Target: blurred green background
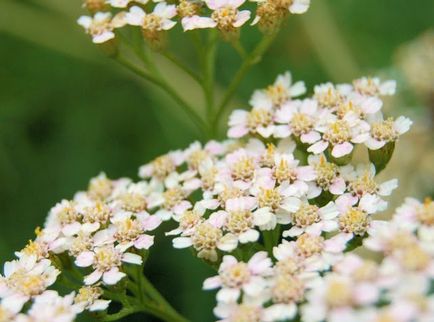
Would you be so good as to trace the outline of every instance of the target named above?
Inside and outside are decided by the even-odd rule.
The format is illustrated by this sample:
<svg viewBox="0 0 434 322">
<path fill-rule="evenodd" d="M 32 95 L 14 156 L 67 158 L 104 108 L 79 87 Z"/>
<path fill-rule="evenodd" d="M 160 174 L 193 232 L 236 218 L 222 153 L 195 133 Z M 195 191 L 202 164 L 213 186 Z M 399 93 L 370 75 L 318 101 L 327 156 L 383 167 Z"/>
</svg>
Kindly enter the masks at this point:
<svg viewBox="0 0 434 322">
<path fill-rule="evenodd" d="M 145 83 L 107 58 L 93 45 L 74 20 L 83 12 L 80 0 L 0 0 L 0 217 L 0 262 L 11 260 L 14 250 L 19 249 L 32 237 L 34 228 L 42 224 L 48 210 L 59 200 L 72 197 L 75 191 L 86 188 L 88 180 L 103 170 L 112 178 L 124 176 L 136 177 L 138 166 L 171 149 L 185 147 L 199 136 L 174 102 L 157 89 Z M 247 107 L 247 100 L 254 89 L 263 87 L 272 82 L 277 74 L 289 69 L 297 80 L 305 80 L 310 90 L 314 84 L 325 81 L 344 82 L 367 74 L 395 78 L 399 84 L 397 97 L 388 100 L 386 108 L 393 116 L 403 112 L 417 121 L 410 134 L 404 137 L 385 177 L 396 176 L 402 180 L 392 204 L 396 205 L 401 197 L 407 195 L 422 197 L 433 193 L 433 142 L 434 76 L 434 35 L 428 29 L 433 27 L 434 2 L 430 0 L 411 2 L 404 0 L 312 0 L 312 7 L 306 15 L 291 17 L 271 49 L 243 82 L 233 107 Z M 170 241 L 162 238 L 152 250 L 148 275 L 177 308 L 194 321 L 211 321 L 214 293 L 201 291 L 201 282 L 211 272 L 186 251 L 171 250 Z M 219 48 L 218 62 L 218 86 L 224 89 L 240 62 L 236 54 L 227 44 Z M 164 71 L 195 105 L 200 106 L 195 87 L 170 63 L 162 61 Z M 180 48 L 179 54 L 191 62 L 196 58 L 184 44 L 188 39 L 178 30 L 172 40 L 174 48 Z M 258 33 L 247 29 L 243 34 L 243 42 L 250 48 L 258 39 Z"/>
</svg>

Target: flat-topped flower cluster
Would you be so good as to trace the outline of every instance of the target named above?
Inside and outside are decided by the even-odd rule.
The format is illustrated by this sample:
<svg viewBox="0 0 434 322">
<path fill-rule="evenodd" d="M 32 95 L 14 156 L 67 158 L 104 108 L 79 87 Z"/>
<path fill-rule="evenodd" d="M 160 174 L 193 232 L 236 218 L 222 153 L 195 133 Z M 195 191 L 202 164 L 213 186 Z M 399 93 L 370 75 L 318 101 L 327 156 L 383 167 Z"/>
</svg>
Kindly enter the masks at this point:
<svg viewBox="0 0 434 322">
<path fill-rule="evenodd" d="M 408 198 L 390 222 L 376 220 L 373 215 L 387 208 L 386 198 L 398 185 L 397 180 L 377 181 L 376 174 L 390 158 L 380 158 L 375 152 L 391 154 L 390 147 L 410 127 L 411 121 L 403 117 L 383 120 L 381 96 L 394 93 L 394 83 L 366 77 L 344 85 L 323 84 L 315 87 L 312 98 L 295 99 L 306 91 L 303 82 L 292 84 L 290 72 L 278 77 L 275 83 L 262 90 L 255 91 L 250 102 L 252 110 L 235 110 L 230 118 L 228 140 L 222 142 L 194 143 L 184 150 L 172 151 L 139 168 L 139 183 L 126 178 L 112 180 L 102 174 L 92 179 L 87 190 L 76 194 L 72 200 L 63 200 L 51 209 L 43 229 L 38 229 L 36 238 L 16 254 L 17 259 L 6 263 L 0 281 L 0 321 L 73 321 L 80 312 L 106 310 L 112 300 L 118 300 L 112 293 L 123 289 L 139 295 L 131 274 L 134 267 L 140 268 L 154 240 L 150 232 L 158 228 L 163 221 L 172 221 L 172 228 L 165 234 L 173 237 L 174 248 L 190 248 L 196 256 L 217 269 L 219 274 L 204 281 L 203 289 L 218 289 L 215 315 L 223 321 L 282 321 L 300 317 L 304 321 L 383 321 L 387 318 L 404 322 L 429 320 L 434 311 L 433 285 L 434 277 L 434 204 L 430 199 L 423 203 Z M 372 163 L 355 165 L 350 164 L 355 144 L 367 145 Z M 381 263 L 367 260 L 347 252 L 362 244 L 368 249 L 382 254 Z M 71 286 L 76 291 L 63 296 L 49 288 L 57 282 Z"/>
<path fill-rule="evenodd" d="M 158 41 L 163 34 L 173 28 L 179 22 L 185 32 L 197 29 L 204 29 L 215 28 L 222 32 L 227 39 L 232 39 L 236 38 L 240 28 L 249 21 L 253 25 L 259 24 L 260 29 L 268 32 L 276 30 L 285 17 L 290 13 L 295 14 L 305 13 L 309 8 L 310 0 L 253 0 L 249 1 L 243 0 L 181 0 L 173 2 L 141 0 L 85 0 L 84 5 L 92 14 L 92 16 L 81 16 L 78 21 L 92 37 L 95 43 L 103 43 L 116 37 L 114 31 L 127 25 L 140 27 L 145 38 L 152 42 Z M 252 11 L 252 7 L 257 9 Z"/>
</svg>

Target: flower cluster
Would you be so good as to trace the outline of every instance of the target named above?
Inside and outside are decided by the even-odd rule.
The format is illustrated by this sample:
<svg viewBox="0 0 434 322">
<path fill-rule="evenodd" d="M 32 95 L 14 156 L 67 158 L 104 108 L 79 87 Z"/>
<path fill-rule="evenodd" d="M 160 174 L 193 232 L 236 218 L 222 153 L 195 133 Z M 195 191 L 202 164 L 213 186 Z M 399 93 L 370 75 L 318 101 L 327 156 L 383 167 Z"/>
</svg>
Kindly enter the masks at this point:
<svg viewBox="0 0 434 322">
<path fill-rule="evenodd" d="M 142 256 L 153 244 L 153 237 L 147 233 L 157 228 L 161 222 L 160 218 L 147 212 L 150 203 L 149 192 L 154 191 L 159 187 L 151 187 L 145 182 L 134 183 L 128 179 L 111 180 L 102 174 L 91 180 L 87 191 L 77 193 L 73 200 L 62 200 L 50 210 L 44 228 L 36 231 L 37 237 L 28 243 L 26 247 L 15 254 L 19 258 L 4 265 L 4 276 L 0 276 L 1 321 L 47 321 L 73 321 L 76 315 L 84 310 L 94 311 L 105 310 L 111 302 L 101 298 L 104 291 L 102 287 L 108 287 L 117 283 L 126 276 L 124 263 L 138 265 L 142 264 Z M 71 270 L 80 277 L 67 282 L 75 284 L 77 291 L 62 297 L 48 287 L 54 284 L 61 271 Z M 30 299 L 33 303 L 26 315 L 19 313 Z M 62 272 L 60 283 L 65 279 Z M 7 318 L 3 319 L 3 313 Z"/>
<path fill-rule="evenodd" d="M 173 28 L 179 21 L 184 31 L 189 31 L 197 29 L 217 28 L 226 39 L 233 39 L 237 37 L 240 28 L 250 20 L 252 25 L 258 24 L 261 29 L 268 32 L 276 30 L 288 13 L 297 14 L 305 13 L 309 8 L 310 0 L 250 0 L 257 3 L 255 12 L 250 11 L 251 5 L 245 0 L 178 0 L 170 4 L 164 1 L 131 0 L 84 0 L 84 7 L 88 9 L 92 16 L 82 16 L 78 21 L 92 37 L 95 43 L 103 43 L 115 38 L 115 30 L 128 25 L 140 27 L 145 38 L 152 43 L 159 42 L 164 33 Z"/>
<path fill-rule="evenodd" d="M 83 310 L 95 311 L 108 309 L 114 287 L 135 295 L 140 293 L 131 274 L 134 265 L 139 268 L 154 240 L 150 233 L 166 220 L 172 227 L 165 234 L 172 237 L 174 248 L 190 248 L 195 255 L 218 270 L 218 275 L 208 278 L 203 285 L 204 289 L 218 289 L 215 315 L 223 321 L 273 321 L 290 320 L 298 316 L 304 321 L 381 321 L 387 317 L 404 321 L 429 321 L 434 309 L 430 286 L 434 278 L 433 240 L 434 232 L 434 205 L 431 200 L 421 203 L 414 199 L 407 199 L 390 223 L 375 219 L 375 214 L 386 209 L 386 199 L 398 185 L 397 179 L 379 182 L 375 176 L 387 163 L 393 151 L 389 147 L 409 128 L 411 121 L 403 117 L 383 120 L 381 95 L 393 94 L 395 84 L 365 77 L 345 85 L 316 85 L 312 98 L 295 99 L 306 91 L 303 81 L 292 84 L 290 72 L 278 77 L 274 84 L 253 93 L 250 111 L 235 110 L 229 119 L 229 139 L 222 142 L 194 143 L 185 149 L 169 152 L 140 167 L 138 183 L 126 178 L 112 180 L 102 174 L 92 179 L 87 190 L 76 194 L 72 200 L 63 200 L 50 210 L 44 228 L 37 231 L 37 237 L 15 255 L 19 258 L 5 264 L 4 275 L 0 277 L 0 320 L 13 321 L 71 321 Z M 368 146 L 371 163 L 351 165 L 353 143 Z M 379 263 L 347 253 L 362 244 L 384 256 Z M 57 280 L 78 286 L 78 292 L 62 296 L 48 288 Z M 380 159 L 373 151 L 389 155 Z M 120 5 L 128 5 L 121 1 L 111 1 Z"/>
<path fill-rule="evenodd" d="M 273 85 L 269 86 L 265 89 L 255 91 L 250 101 L 251 111 L 235 110 L 231 115 L 228 136 L 232 138 L 240 138 L 250 134 L 266 140 L 292 138 L 300 145 L 307 147 L 307 153 L 320 154 L 326 151 L 330 156 L 336 159 L 344 158 L 353 152 L 355 144 L 363 144 L 373 151 L 378 150 L 388 145 L 392 145 L 404 133 L 408 131 L 412 123 L 409 119 L 402 116 L 397 118 L 384 118 L 381 110 L 383 103 L 380 96 L 395 94 L 395 81 L 382 82 L 377 78 L 363 78 L 354 80 L 352 84 L 345 84 L 335 85 L 328 83 L 315 86 L 313 95 L 309 98 L 299 99 L 293 99 L 305 93 L 304 82 L 297 82 L 293 84 L 291 74 L 288 72 L 279 76 Z"/>
</svg>

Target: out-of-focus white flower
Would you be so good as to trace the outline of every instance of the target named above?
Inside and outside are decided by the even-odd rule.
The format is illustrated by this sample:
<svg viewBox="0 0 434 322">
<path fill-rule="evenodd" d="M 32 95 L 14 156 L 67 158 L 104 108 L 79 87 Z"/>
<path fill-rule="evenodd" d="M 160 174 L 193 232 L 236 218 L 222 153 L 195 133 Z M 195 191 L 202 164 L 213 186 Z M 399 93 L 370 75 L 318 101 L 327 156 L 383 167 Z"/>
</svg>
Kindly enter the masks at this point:
<svg viewBox="0 0 434 322">
<path fill-rule="evenodd" d="M 107 12 L 97 12 L 93 17 L 87 16 L 82 16 L 77 20 L 78 24 L 85 28 L 86 32 L 92 36 L 93 42 L 98 44 L 103 43 L 115 38 L 114 29 L 117 28 L 123 27 L 126 23 L 125 17 L 123 13 L 120 13 L 112 17 L 111 13 Z"/>
<path fill-rule="evenodd" d="M 28 300 L 42 293 L 51 285 L 55 282 L 57 277 L 60 273 L 51 263 L 48 259 L 44 259 L 37 261 L 35 256 L 24 256 L 17 260 L 4 263 L 4 276 L 0 276 L 0 298 L 2 298 L 2 305 L 13 312 L 18 312 Z"/>
<path fill-rule="evenodd" d="M 219 269 L 219 275 L 214 277 L 209 278 L 204 281 L 203 288 L 207 290 L 210 289 L 221 288 L 217 294 L 217 301 L 227 303 L 236 302 L 241 295 L 241 291 L 248 296 L 259 296 L 266 286 L 266 281 L 264 277 L 271 275 L 272 271 L 271 267 L 272 263 L 266 252 L 258 252 L 246 263 L 237 261 L 235 257 L 228 255 L 224 256 Z"/>
<path fill-rule="evenodd" d="M 175 26 L 176 22 L 170 19 L 176 16 L 176 5 L 169 5 L 164 2 L 159 2 L 155 7 L 152 13 L 146 13 L 141 7 L 135 6 L 131 7 L 128 13 L 126 13 L 125 18 L 126 22 L 130 25 L 137 26 L 141 26 L 143 30 L 150 32 L 157 32 L 165 30 L 169 30 Z"/>
</svg>

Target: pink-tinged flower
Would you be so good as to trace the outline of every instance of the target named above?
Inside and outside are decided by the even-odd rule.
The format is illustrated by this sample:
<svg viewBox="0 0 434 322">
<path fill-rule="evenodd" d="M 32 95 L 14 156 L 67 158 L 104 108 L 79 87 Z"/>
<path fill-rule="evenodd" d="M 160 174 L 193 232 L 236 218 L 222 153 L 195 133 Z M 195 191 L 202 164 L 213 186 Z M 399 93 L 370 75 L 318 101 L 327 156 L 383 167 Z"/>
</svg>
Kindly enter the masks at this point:
<svg viewBox="0 0 434 322">
<path fill-rule="evenodd" d="M 377 196 L 369 194 L 366 194 L 358 200 L 347 194 L 341 196 L 336 200 L 336 204 L 339 211 L 339 217 L 338 219 L 339 229 L 342 233 L 354 236 L 362 236 L 366 234 L 372 224 L 371 215 L 379 211 L 385 210 L 387 206 L 387 202 L 383 201 Z M 358 202 L 357 206 L 354 205 Z"/>
<path fill-rule="evenodd" d="M 363 242 L 364 246 L 370 250 L 377 252 L 381 252 L 385 254 L 390 254 L 401 251 L 403 249 L 410 248 L 417 244 L 417 238 L 413 233 L 411 225 L 406 225 L 404 221 L 401 225 L 397 225 L 394 221 L 390 222 L 384 221 L 373 221 L 367 231 L 369 236 Z"/>
<path fill-rule="evenodd" d="M 237 241 L 243 244 L 257 241 L 260 235 L 258 231 L 254 228 L 262 225 L 268 221 L 271 215 L 268 210 L 259 209 L 255 211 L 253 211 L 257 206 L 256 198 L 251 197 L 239 197 L 241 198 L 231 199 L 226 202 L 225 212 L 223 209 L 211 215 L 213 219 L 224 223 L 223 226 L 226 231 L 235 236 Z"/>
<path fill-rule="evenodd" d="M 111 301 L 102 299 L 100 298 L 103 294 L 103 289 L 98 286 L 82 286 L 78 291 L 74 298 L 74 304 L 78 306 L 82 310 L 87 310 L 91 312 L 102 311 L 107 309 Z"/>
<path fill-rule="evenodd" d="M 336 87 L 331 83 L 323 83 L 325 84 L 316 85 L 314 88 L 314 99 L 316 99 L 320 107 L 323 107 L 331 110 L 335 110 L 344 100 L 347 90 L 342 87 Z"/>
<path fill-rule="evenodd" d="M 231 303 L 237 301 L 241 295 L 241 292 L 252 297 L 260 295 L 264 290 L 267 284 L 265 277 L 270 276 L 273 272 L 271 267 L 272 263 L 266 252 L 258 252 L 246 263 L 242 262 L 238 262 L 236 258 L 230 255 L 225 255 L 219 269 L 219 275 L 206 279 L 204 282 L 203 288 L 206 290 L 221 288 L 217 294 L 217 298 L 218 302 Z"/>
<path fill-rule="evenodd" d="M 209 28 L 217 27 L 220 31 L 225 32 L 231 32 L 235 30 L 245 24 L 250 18 L 251 14 L 249 10 L 241 10 L 237 9 L 243 4 L 244 4 L 245 0 L 206 0 L 205 2 L 209 9 L 213 11 L 211 15 L 211 19 L 214 20 L 212 24 L 210 20 L 202 20 L 202 22 L 206 28 L 211 27 Z M 195 23 L 197 24 L 199 21 L 196 17 Z"/>
<path fill-rule="evenodd" d="M 396 90 L 396 82 L 392 80 L 384 81 L 386 82 L 381 82 L 379 78 L 362 77 L 353 81 L 353 87 L 356 92 L 366 96 L 375 96 L 394 95 Z"/>
<path fill-rule="evenodd" d="M 46 226 L 52 229 L 56 229 L 65 234 L 69 234 L 79 230 L 81 225 L 80 221 L 82 216 L 79 206 L 75 201 L 62 200 L 62 201 L 56 204 L 50 211 L 47 218 L 46 222 Z"/>
<path fill-rule="evenodd" d="M 274 182 L 283 186 L 286 191 L 284 195 L 291 196 L 300 197 L 306 194 L 309 189 L 308 182 L 315 180 L 316 176 L 314 169 L 310 166 L 298 166 L 300 160 L 296 160 L 292 154 L 280 154 L 276 153 L 274 157 L 274 164 L 272 168 L 263 168 L 258 171 L 257 178 L 258 182 L 264 182 L 265 186 L 270 186 L 265 182 Z"/>
<path fill-rule="evenodd" d="M 154 237 L 143 232 L 155 230 L 162 222 L 158 216 L 154 215 L 150 215 L 146 212 L 142 212 L 134 215 L 130 212 L 121 211 L 115 214 L 111 220 L 112 224 L 109 229 L 113 235 L 113 237 L 118 243 L 116 248 L 125 251 L 131 247 L 138 249 L 148 249 L 154 244 Z"/>
<path fill-rule="evenodd" d="M 139 176 L 142 178 L 156 178 L 162 181 L 173 172 L 176 172 L 177 167 L 181 165 L 184 161 L 184 153 L 180 150 L 175 150 L 177 151 L 172 151 L 164 155 L 158 157 L 151 162 L 140 167 L 139 170 Z"/>
<path fill-rule="evenodd" d="M 73 303 L 74 299 L 74 293 L 71 293 L 65 296 L 60 296 L 56 291 L 50 290 L 36 297 L 34 302 L 26 315 L 26 318 L 22 321 L 43 322 L 48 321 L 71 322 L 75 321 L 77 315 L 81 312 L 81 308 Z"/>
<path fill-rule="evenodd" d="M 300 81 L 292 84 L 292 75 L 288 70 L 286 73 L 279 75 L 273 85 L 268 86 L 266 89 L 258 90 L 255 91 L 252 96 L 249 103 L 254 108 L 262 108 L 279 107 L 293 98 L 304 94 L 306 90 L 304 82 Z"/>
<path fill-rule="evenodd" d="M 4 263 L 4 276 L 0 275 L 0 297 L 2 300 L 1 305 L 13 312 L 19 312 L 26 302 L 42 293 L 55 282 L 57 277 L 61 272 L 51 265 L 51 261 L 44 259 L 37 261 L 35 256 L 24 256 L 17 260 Z"/>
<path fill-rule="evenodd" d="M 87 285 L 92 285 L 97 283 L 101 278 L 106 285 L 114 285 L 127 275 L 119 270 L 123 262 L 139 265 L 142 263 L 142 258 L 138 255 L 131 253 L 125 253 L 110 243 L 112 235 L 104 231 L 100 231 L 95 237 L 95 247 L 90 251 L 85 251 L 78 255 L 75 261 L 75 264 L 80 267 L 87 267 L 91 266 L 95 270 L 84 278 L 84 283 Z"/>
<path fill-rule="evenodd" d="M 304 266 L 306 271 L 320 271 L 328 268 L 341 258 L 348 242 L 352 237 L 344 234 L 339 234 L 327 239 L 318 234 L 311 234 L 305 233 L 301 235 L 294 241 L 289 242 L 285 240 L 279 245 L 273 249 L 273 253 L 276 258 L 283 257 L 299 257 L 303 260 Z"/>
<path fill-rule="evenodd" d="M 313 144 L 308 148 L 308 152 L 311 152 L 315 154 L 319 154 L 326 150 L 329 146 L 331 149 L 331 153 L 333 157 L 338 158 L 351 154 L 354 148 L 353 144 L 365 142 L 369 136 L 369 124 L 366 122 L 358 118 L 353 114 L 349 113 L 342 119 L 331 119 L 324 125 L 320 124 L 316 126 L 316 131 L 321 132 L 322 136 L 320 140 Z"/>
<path fill-rule="evenodd" d="M 376 172 L 374 164 L 360 164 L 355 168 L 351 165 L 347 165 L 340 168 L 340 173 L 347 183 L 347 187 L 348 193 L 355 199 L 354 203 L 355 202 L 365 195 L 368 194 L 374 195 L 382 197 L 391 195 L 392 191 L 398 187 L 398 179 L 393 179 L 389 180 L 380 184 L 376 182 L 375 178 Z"/>
<path fill-rule="evenodd" d="M 218 257 L 217 250 L 227 251 L 229 252 L 235 249 L 238 243 L 237 237 L 231 234 L 224 235 L 221 228 L 224 222 L 217 217 L 211 217 L 207 220 L 198 224 L 194 229 L 190 236 L 186 236 L 178 237 L 173 239 L 173 247 L 180 249 L 190 247 L 192 246 L 197 252 L 197 257 L 213 262 L 217 261 Z"/>
<path fill-rule="evenodd" d="M 390 118 L 383 120 L 383 116 L 381 114 L 377 114 L 369 119 L 370 123 L 370 128 L 369 135 L 366 141 L 365 140 L 365 145 L 371 150 L 377 150 L 383 147 L 388 143 L 397 141 L 399 137 L 408 131 L 412 125 L 412 121 L 408 118 L 401 116 L 396 119 Z"/>
<path fill-rule="evenodd" d="M 289 213 L 295 210 L 300 202 L 298 198 L 294 197 L 295 188 L 287 182 L 278 185 L 276 181 L 268 174 L 270 173 L 261 168 L 262 176 L 258 176 L 253 187 L 250 189 L 250 193 L 256 197 L 258 209 L 256 212 L 261 215 L 261 222 L 259 226 L 261 230 L 270 230 L 275 228 L 277 224 L 287 224 L 290 222 Z M 268 175 L 263 175 L 266 171 Z"/>
<path fill-rule="evenodd" d="M 434 203 L 431 199 L 427 198 L 423 203 L 413 198 L 406 198 L 404 204 L 397 209 L 393 219 L 396 224 L 407 228 L 412 231 L 416 231 L 421 241 L 430 243 L 434 242 Z"/>
<path fill-rule="evenodd" d="M 134 6 L 130 8 L 129 12 L 126 13 L 125 18 L 126 22 L 130 25 L 136 26 L 140 26 L 146 32 L 154 33 L 171 29 L 176 25 L 176 22 L 170 19 L 176 16 L 176 5 L 169 5 L 164 2 L 159 2 L 154 8 L 152 13 L 147 13 L 141 8 L 137 6 Z"/>
<path fill-rule="evenodd" d="M 254 153 L 245 149 L 239 149 L 235 151 L 226 155 L 225 160 L 226 164 L 222 165 L 219 170 L 219 179 L 224 183 L 228 183 L 232 181 L 234 186 L 244 190 L 248 188 L 252 185 L 256 170 L 259 168 L 259 157 Z"/>
<path fill-rule="evenodd" d="M 290 223 L 293 225 L 290 229 L 283 232 L 283 237 L 293 237 L 298 236 L 304 233 L 313 234 L 320 234 L 323 232 L 331 232 L 337 230 L 338 226 L 336 218 L 338 216 L 339 212 L 336 206 L 333 202 L 329 202 L 326 206 L 320 207 L 310 204 L 306 201 L 299 203 L 295 210 L 290 213 Z"/>
<path fill-rule="evenodd" d="M 304 301 L 306 289 L 307 290 L 318 283 L 319 275 L 320 274 L 303 272 L 299 274 L 286 274 L 282 275 L 278 274 L 271 279 L 269 289 L 269 296 L 272 302 L 272 304 L 265 309 L 265 315 L 266 321 L 277 321 L 290 320 L 294 318 L 298 310 L 297 306 Z"/>
<path fill-rule="evenodd" d="M 184 157 L 183 157 L 189 168 L 189 169 L 197 171 L 202 165 L 202 164 L 211 162 L 211 163 L 215 160 L 216 156 L 221 155 L 224 150 L 225 149 L 223 145 L 215 141 L 208 142 L 203 148 L 201 142 L 195 141 L 197 142 L 192 143 L 188 148 L 183 151 Z"/>
<path fill-rule="evenodd" d="M 346 254 L 344 258 L 334 265 L 333 271 L 341 275 L 352 279 L 353 285 L 352 296 L 356 304 L 361 305 L 370 305 L 376 303 L 380 297 L 382 278 L 378 264 L 371 260 L 363 259 L 357 255 L 353 254 Z"/>
<path fill-rule="evenodd" d="M 263 305 L 267 298 L 263 296 L 258 296 L 252 297 L 244 296 L 242 302 L 243 303 L 229 302 L 231 303 L 222 302 L 218 302 L 216 307 L 214 309 L 214 314 L 219 318 L 218 322 L 234 322 L 247 321 L 251 322 L 262 321 L 267 322 L 271 321 L 267 318 Z"/>
<path fill-rule="evenodd" d="M 193 234 L 196 227 L 205 220 L 204 215 L 207 208 L 203 207 L 201 202 L 197 202 L 192 210 L 187 210 L 180 216 L 173 219 L 179 223 L 178 227 L 166 233 L 167 236 L 176 235 L 186 236 L 190 236 Z"/>
<path fill-rule="evenodd" d="M 93 17 L 87 16 L 82 16 L 78 19 L 77 23 L 83 27 L 90 36 L 91 34 L 93 42 L 98 44 L 103 43 L 115 38 L 114 29 L 122 27 L 126 24 L 125 17 L 124 13 L 120 13 L 113 17 L 110 12 L 97 12 Z"/>
<path fill-rule="evenodd" d="M 306 293 L 307 303 L 301 307 L 301 316 L 303 321 L 310 322 L 330 321 L 334 322 L 343 321 L 362 321 L 357 319 L 355 308 L 357 305 L 357 300 L 356 291 L 353 287 L 353 281 L 350 277 L 341 275 L 334 273 L 329 273 L 321 279 L 319 284 Z"/>
<path fill-rule="evenodd" d="M 303 100 L 296 100 L 285 103 L 281 108 L 276 111 L 275 119 L 276 123 L 280 123 L 285 125 L 279 125 L 275 127 L 274 136 L 280 138 L 285 138 L 291 135 L 300 139 L 301 142 L 306 143 L 313 143 L 320 140 L 320 134 L 314 130 L 318 119 L 322 118 L 322 114 L 327 110 L 320 110 L 318 107 L 317 101 L 312 99 L 307 99 Z"/>
<path fill-rule="evenodd" d="M 332 193 L 334 195 L 340 195 L 344 193 L 346 189 L 346 184 L 344 179 L 341 175 L 340 171 L 340 167 L 335 164 L 331 162 L 328 162 L 325 156 L 322 154 L 320 155 L 310 155 L 308 158 L 308 163 L 314 170 L 316 175 L 316 179 L 308 183 L 309 187 L 309 191 L 307 195 L 308 199 L 312 199 L 318 197 L 323 191 Z"/>
<path fill-rule="evenodd" d="M 347 97 L 338 104 L 335 109 L 333 109 L 336 114 L 339 118 L 344 118 L 346 114 L 351 113 L 360 118 L 364 119 L 380 111 L 383 104 L 382 100 L 377 97 L 365 96 L 361 95 L 357 93 L 352 92 L 347 95 Z"/>
<path fill-rule="evenodd" d="M 248 134 L 257 134 L 265 138 L 269 138 L 275 130 L 274 119 L 274 113 L 271 106 L 266 107 L 260 106 L 262 107 L 253 107 L 250 111 L 240 110 L 234 110 L 231 115 L 229 120 L 229 124 L 228 137 L 233 138 L 240 138 L 245 136 Z"/>
<path fill-rule="evenodd" d="M 149 197 L 149 208 L 151 209 L 159 207 L 155 215 L 159 217 L 165 221 L 174 218 L 178 217 L 184 213 L 184 212 L 192 207 L 191 202 L 187 200 L 192 191 L 191 189 L 187 189 L 183 186 L 175 185 L 173 187 L 169 188 L 163 192 L 158 192 L 152 193 Z"/>
</svg>

